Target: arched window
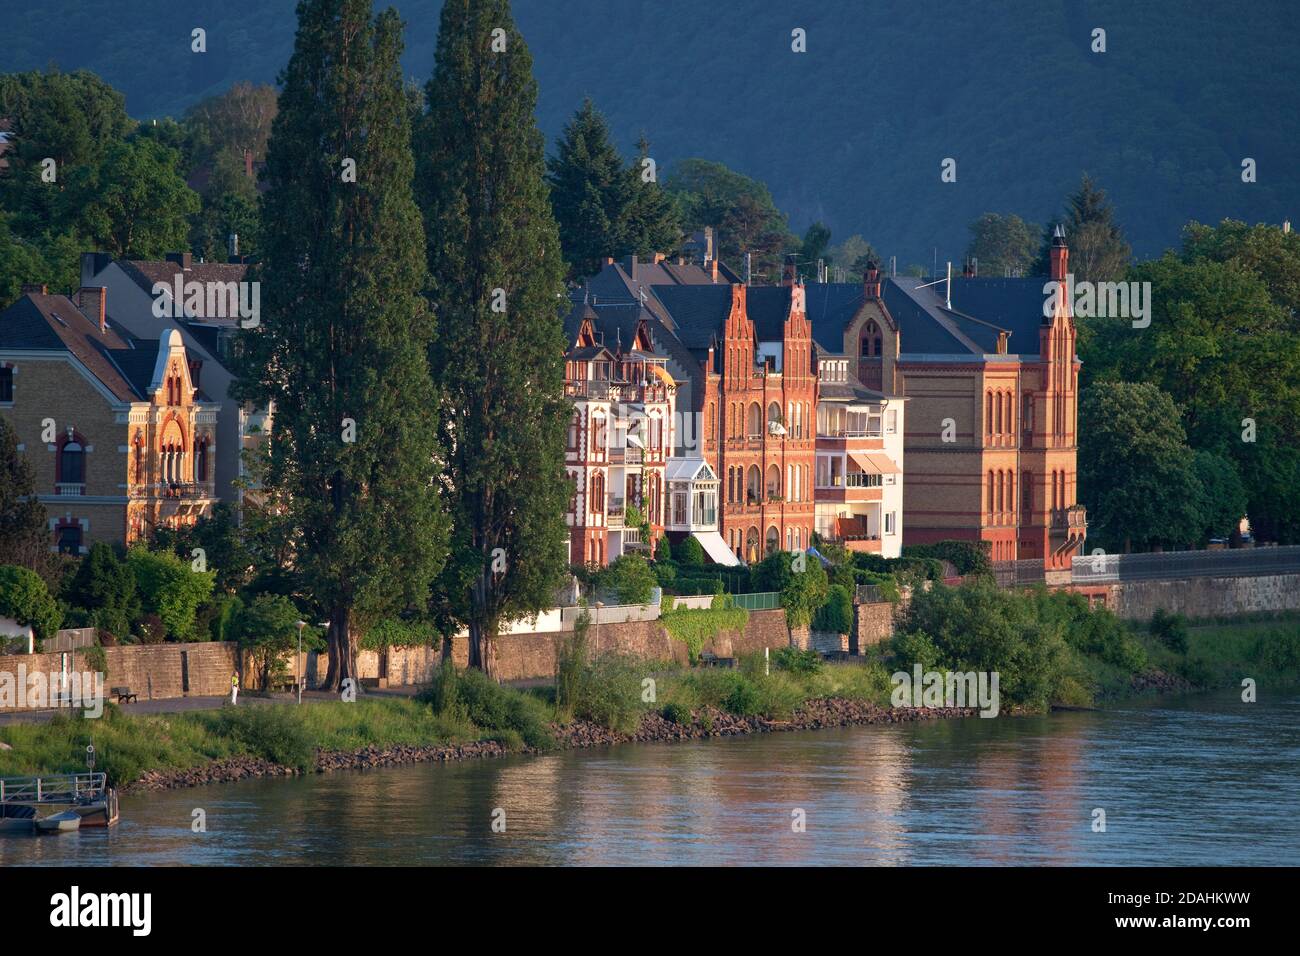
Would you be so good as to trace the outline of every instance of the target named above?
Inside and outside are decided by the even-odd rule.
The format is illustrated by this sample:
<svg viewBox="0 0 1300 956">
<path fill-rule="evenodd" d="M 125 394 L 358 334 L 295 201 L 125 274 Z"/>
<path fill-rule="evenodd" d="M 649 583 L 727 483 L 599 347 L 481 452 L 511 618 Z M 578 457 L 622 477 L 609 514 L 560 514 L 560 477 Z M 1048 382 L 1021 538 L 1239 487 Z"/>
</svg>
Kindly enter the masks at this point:
<svg viewBox="0 0 1300 956">
<path fill-rule="evenodd" d="M 84 449 L 81 443 L 73 438 L 69 437 L 64 442 L 60 450 L 59 484 L 84 484 Z"/>
<path fill-rule="evenodd" d="M 873 321 L 868 321 L 861 331 L 861 357 L 879 357 L 882 353 L 882 336 L 879 326 Z"/>
<path fill-rule="evenodd" d="M 1003 430 L 1002 419 L 1002 402 L 1000 396 L 994 394 L 990 396 L 994 401 L 994 434 L 1000 436 Z"/>
<path fill-rule="evenodd" d="M 1001 515 L 1004 511 L 1005 506 L 1004 487 L 1004 472 L 999 470 L 996 477 L 997 483 L 997 503 L 996 514 Z"/>
<path fill-rule="evenodd" d="M 781 422 L 781 412 L 780 405 L 774 401 L 768 405 L 768 423 Z"/>
<path fill-rule="evenodd" d="M 755 464 L 749 467 L 747 475 L 747 485 L 746 492 L 748 504 L 756 504 L 760 502 L 762 497 L 762 479 L 758 466 Z"/>
<path fill-rule="evenodd" d="M 771 464 L 768 468 L 766 477 L 767 493 L 769 498 L 779 496 L 781 491 L 781 476 L 779 468 L 776 464 Z"/>
<path fill-rule="evenodd" d="M 987 476 L 988 482 L 987 488 L 988 502 L 987 510 L 990 516 L 994 513 L 994 496 L 995 492 L 994 483 L 994 473 L 990 469 Z"/>
<path fill-rule="evenodd" d="M 206 438 L 199 441 L 195 449 L 195 482 L 206 482 L 208 479 L 208 443 Z"/>
<path fill-rule="evenodd" d="M 592 477 L 591 484 L 591 494 L 590 511 L 595 514 L 602 514 L 604 511 L 604 479 L 602 474 L 597 473 Z"/>
<path fill-rule="evenodd" d="M 769 527 L 766 537 L 766 552 L 769 554 L 776 552 L 780 547 L 780 535 L 775 525 Z"/>
<path fill-rule="evenodd" d="M 750 404 L 749 410 L 748 433 L 751 436 L 757 436 L 762 434 L 762 411 L 760 405 L 756 402 Z"/>
</svg>

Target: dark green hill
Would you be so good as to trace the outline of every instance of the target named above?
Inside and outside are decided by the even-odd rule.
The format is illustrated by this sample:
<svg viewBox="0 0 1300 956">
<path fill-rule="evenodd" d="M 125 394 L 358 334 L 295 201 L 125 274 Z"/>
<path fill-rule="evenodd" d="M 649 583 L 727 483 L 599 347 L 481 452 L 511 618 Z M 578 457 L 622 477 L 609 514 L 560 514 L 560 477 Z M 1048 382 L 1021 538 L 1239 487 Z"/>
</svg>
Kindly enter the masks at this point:
<svg viewBox="0 0 1300 956">
<path fill-rule="evenodd" d="M 626 151 L 644 128 L 660 165 L 692 155 L 714 159 L 765 181 L 797 230 L 819 217 L 841 238 L 858 231 L 899 264 L 961 258 L 969 222 L 985 211 L 1014 212 L 1041 223 L 1054 214 L 1085 168 L 1108 190 L 1136 253 L 1147 256 L 1176 243 L 1184 221 L 1234 218 L 1277 222 L 1300 213 L 1300 113 L 1293 98 L 1300 85 L 1300 22 L 1292 0 L 1225 4 L 1203 0 L 1043 0 L 990 3 L 939 3 L 922 0 L 714 0 L 516 0 L 516 15 L 536 59 L 541 124 L 551 138 L 588 93 L 606 114 Z M 113 0 L 0 4 L 0 73 L 44 67 L 91 68 L 124 92 L 135 117 L 177 115 L 198 99 L 239 79 L 271 82 L 289 54 L 294 21 L 292 0 Z M 408 26 L 407 72 L 423 81 L 430 71 L 439 0 L 396 0 Z M 1239 163 L 1247 155 L 1258 161 L 1259 183 L 1242 184 Z M 958 160 L 957 183 L 940 183 L 939 164 L 947 156 Z M 808 53 L 790 52 L 790 32 L 797 26 L 807 30 Z M 190 30 L 207 29 L 208 54 L 190 53 Z M 1089 52 L 1091 28 L 1106 28 L 1108 53 Z"/>
</svg>

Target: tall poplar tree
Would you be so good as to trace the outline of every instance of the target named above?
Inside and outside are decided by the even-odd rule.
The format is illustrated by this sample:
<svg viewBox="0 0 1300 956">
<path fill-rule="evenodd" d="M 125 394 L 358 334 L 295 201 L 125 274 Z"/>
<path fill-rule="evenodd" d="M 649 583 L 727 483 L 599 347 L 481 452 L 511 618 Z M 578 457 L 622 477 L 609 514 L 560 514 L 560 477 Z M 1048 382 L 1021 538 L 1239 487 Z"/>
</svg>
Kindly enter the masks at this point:
<svg viewBox="0 0 1300 956">
<path fill-rule="evenodd" d="M 422 226 L 412 194 L 413 158 L 400 63 L 402 23 L 391 8 L 372 20 L 371 0 L 300 0 L 294 53 L 280 79 L 282 89 L 267 156 L 268 191 L 263 198 L 263 220 L 268 226 L 261 269 L 263 312 L 259 326 L 242 334 L 241 399 L 275 403 L 263 484 L 281 521 L 287 522 L 301 579 L 329 617 L 329 689 L 356 678 L 354 612 L 372 618 L 424 600 L 445 555 L 446 525 L 430 490 L 439 471 L 436 431 L 427 422 L 437 403 L 426 359 L 433 326 L 422 292 L 427 278 Z"/>
<path fill-rule="evenodd" d="M 495 639 L 502 624 L 550 606 L 567 564 L 565 513 L 572 486 L 563 469 L 564 434 L 570 410 L 563 391 L 564 266 L 544 175 L 544 143 L 534 119 L 537 91 L 529 52 L 512 19 L 508 0 L 446 0 L 442 8 L 434 73 L 426 88 L 428 108 L 417 137 L 417 193 L 423 208 L 438 334 L 430 352 L 432 372 L 443 390 L 442 439 L 447 470 L 441 486 L 453 524 L 452 552 L 435 601 L 469 629 L 469 663 L 491 675 L 495 672 Z"/>
</svg>

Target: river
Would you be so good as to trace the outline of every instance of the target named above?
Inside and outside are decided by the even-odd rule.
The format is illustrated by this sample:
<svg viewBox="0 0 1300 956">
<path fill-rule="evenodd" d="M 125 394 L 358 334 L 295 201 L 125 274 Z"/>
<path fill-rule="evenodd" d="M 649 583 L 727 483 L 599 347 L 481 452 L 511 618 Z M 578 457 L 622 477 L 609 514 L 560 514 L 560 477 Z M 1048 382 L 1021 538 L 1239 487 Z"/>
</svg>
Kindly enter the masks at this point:
<svg viewBox="0 0 1300 956">
<path fill-rule="evenodd" d="M 757 864 L 965 864 L 1280 865 L 1300 862 L 1300 694 L 1246 704 L 1234 692 L 1190 695 L 1041 717 L 935 721 L 667 744 L 626 745 L 607 749 L 251 781 L 124 797 L 118 827 L 56 836 L 0 835 L 0 865 L 118 865 Z M 1105 810 L 1105 832 L 1094 832 L 1094 809 Z M 195 810 L 202 810 L 207 830 L 194 833 Z"/>
</svg>

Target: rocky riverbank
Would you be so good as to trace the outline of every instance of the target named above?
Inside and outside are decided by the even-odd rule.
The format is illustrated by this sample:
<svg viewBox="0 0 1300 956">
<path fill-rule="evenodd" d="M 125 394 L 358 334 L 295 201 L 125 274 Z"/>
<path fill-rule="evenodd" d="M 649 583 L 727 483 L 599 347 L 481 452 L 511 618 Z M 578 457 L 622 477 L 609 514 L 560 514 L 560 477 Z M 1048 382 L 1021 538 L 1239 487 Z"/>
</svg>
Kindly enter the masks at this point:
<svg viewBox="0 0 1300 956">
<path fill-rule="evenodd" d="M 756 716 L 742 717 L 709 706 L 693 713 L 689 722 L 672 722 L 656 711 L 643 716 L 635 733 L 620 733 L 588 721 L 576 721 L 564 726 L 554 725 L 557 748 L 577 749 L 633 742 L 668 742 L 750 734 L 975 716 L 975 708 L 891 708 L 843 698 L 823 698 L 806 701 L 784 722 Z M 365 769 L 414 763 L 506 756 L 511 753 L 532 752 L 531 748 L 512 751 L 494 740 L 455 745 L 397 745 L 390 747 L 371 746 L 354 751 L 318 751 L 313 770 L 318 773 L 344 769 Z M 299 771 L 261 758 L 241 756 L 218 760 L 183 770 L 150 770 L 121 790 L 128 793 L 182 788 L 262 777 L 299 775 Z"/>
</svg>

